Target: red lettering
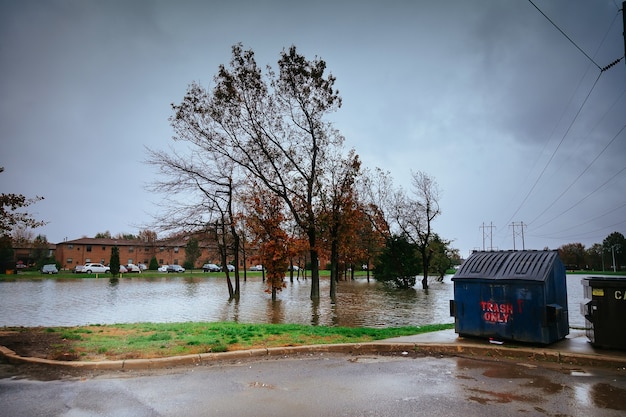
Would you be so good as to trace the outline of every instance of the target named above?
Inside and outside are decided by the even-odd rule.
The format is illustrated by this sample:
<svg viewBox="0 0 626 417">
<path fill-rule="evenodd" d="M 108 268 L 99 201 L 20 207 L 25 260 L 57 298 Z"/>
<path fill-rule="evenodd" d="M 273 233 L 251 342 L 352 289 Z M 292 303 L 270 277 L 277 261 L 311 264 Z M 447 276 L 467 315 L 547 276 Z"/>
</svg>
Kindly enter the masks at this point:
<svg viewBox="0 0 626 417">
<path fill-rule="evenodd" d="M 510 303 L 505 303 L 497 304 L 499 303 L 480 301 L 481 310 L 483 311 L 483 317 L 484 321 L 491 323 L 507 323 L 513 314 L 513 305 Z"/>
</svg>

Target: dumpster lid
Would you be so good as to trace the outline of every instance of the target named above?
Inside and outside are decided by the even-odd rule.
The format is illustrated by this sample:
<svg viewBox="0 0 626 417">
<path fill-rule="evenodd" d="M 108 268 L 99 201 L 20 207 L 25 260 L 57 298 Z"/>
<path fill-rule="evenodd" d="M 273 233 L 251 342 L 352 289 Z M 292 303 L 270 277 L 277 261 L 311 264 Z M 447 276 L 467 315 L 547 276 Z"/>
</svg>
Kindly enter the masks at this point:
<svg viewBox="0 0 626 417">
<path fill-rule="evenodd" d="M 587 277 L 583 278 L 582 277 L 583 285 L 585 280 L 589 285 L 593 286 L 612 285 L 610 284 L 618 285 L 622 285 L 626 284 L 626 277 L 622 276 L 600 276 L 602 277 L 594 276 Z"/>
<path fill-rule="evenodd" d="M 473 252 L 455 274 L 453 280 L 468 278 L 478 278 L 494 280 L 516 280 L 545 281 L 549 275 L 555 263 L 560 261 L 557 251 L 514 251 L 482 252 Z"/>
</svg>

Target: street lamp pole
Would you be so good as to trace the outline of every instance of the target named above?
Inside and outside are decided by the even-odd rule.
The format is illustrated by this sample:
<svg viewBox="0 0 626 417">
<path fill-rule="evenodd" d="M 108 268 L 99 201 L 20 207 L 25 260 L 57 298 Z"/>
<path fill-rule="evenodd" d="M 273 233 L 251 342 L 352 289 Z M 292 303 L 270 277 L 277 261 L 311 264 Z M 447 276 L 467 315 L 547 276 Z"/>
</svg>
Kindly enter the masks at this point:
<svg viewBox="0 0 626 417">
<path fill-rule="evenodd" d="M 615 248 L 620 246 L 619 244 L 615 244 L 611 246 L 612 253 L 613 267 L 613 272 L 616 272 L 616 268 L 615 253 Z"/>
</svg>

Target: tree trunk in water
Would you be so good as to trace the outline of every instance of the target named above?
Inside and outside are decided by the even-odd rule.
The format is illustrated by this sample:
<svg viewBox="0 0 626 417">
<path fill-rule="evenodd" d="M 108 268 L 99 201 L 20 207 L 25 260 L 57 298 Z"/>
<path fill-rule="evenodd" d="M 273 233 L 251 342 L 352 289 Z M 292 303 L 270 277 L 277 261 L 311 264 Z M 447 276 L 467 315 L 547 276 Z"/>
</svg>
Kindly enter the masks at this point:
<svg viewBox="0 0 626 417">
<path fill-rule="evenodd" d="M 319 285 L 319 263 L 318 254 L 316 246 L 316 232 L 314 227 L 310 227 L 307 233 L 309 242 L 309 248 L 311 264 L 311 292 L 310 296 L 312 300 L 319 300 L 320 296 Z"/>
<path fill-rule="evenodd" d="M 330 288 L 330 296 L 331 300 L 335 300 L 336 296 L 336 292 L 337 284 L 339 276 L 339 261 L 338 246 L 337 241 L 333 239 L 333 241 L 331 244 L 331 265 Z"/>
<path fill-rule="evenodd" d="M 227 282 L 229 294 L 229 300 L 233 299 L 234 297 L 234 292 L 232 283 L 229 276 L 227 274 Z"/>
<path fill-rule="evenodd" d="M 428 247 L 424 244 L 420 249 L 420 250 L 422 257 L 424 272 L 423 271 L 422 288 L 424 290 L 428 289 L 428 275 L 430 263 L 430 259 L 431 259 L 430 255 L 428 252 Z"/>
<path fill-rule="evenodd" d="M 312 300 L 319 300 L 320 296 L 319 285 L 319 274 L 318 255 L 316 250 L 312 249 L 310 250 L 311 266 L 311 294 L 310 296 Z"/>
</svg>

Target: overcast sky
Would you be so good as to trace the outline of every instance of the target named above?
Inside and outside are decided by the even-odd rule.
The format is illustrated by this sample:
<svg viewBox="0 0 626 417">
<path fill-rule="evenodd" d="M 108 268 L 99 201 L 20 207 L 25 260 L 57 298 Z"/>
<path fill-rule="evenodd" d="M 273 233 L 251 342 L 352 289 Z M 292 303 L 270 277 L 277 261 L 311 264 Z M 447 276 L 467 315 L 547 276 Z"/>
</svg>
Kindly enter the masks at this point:
<svg viewBox="0 0 626 417">
<path fill-rule="evenodd" d="M 441 190 L 441 214 L 434 228 L 466 257 L 473 248 L 522 249 L 522 229 L 525 249 L 557 248 L 562 244 L 580 242 L 588 247 L 615 231 L 626 235 L 626 67 L 623 61 L 606 71 L 599 70 L 624 55 L 621 0 L 532 0 L 567 36 L 561 33 L 527 0 L 396 1 L 180 1 L 0 0 L 0 165 L 6 168 L 0 176 L 0 191 L 46 197 L 30 210 L 48 225 L 36 230 L 54 243 L 102 232 L 137 234 L 139 226 L 149 223 L 162 196 L 149 193 L 145 186 L 155 180 L 155 168 L 145 164 L 145 148 L 168 149 L 173 133 L 168 121 L 172 103 L 179 103 L 192 80 L 209 87 L 219 65 L 229 63 L 232 45 L 239 42 L 254 51 L 259 65 L 275 65 L 282 49 L 294 45 L 308 58 L 321 57 L 335 77 L 344 105 L 331 119 L 366 166 L 390 171 L 397 185 L 410 189 L 410 170 L 423 170 L 436 179 Z"/>
</svg>

